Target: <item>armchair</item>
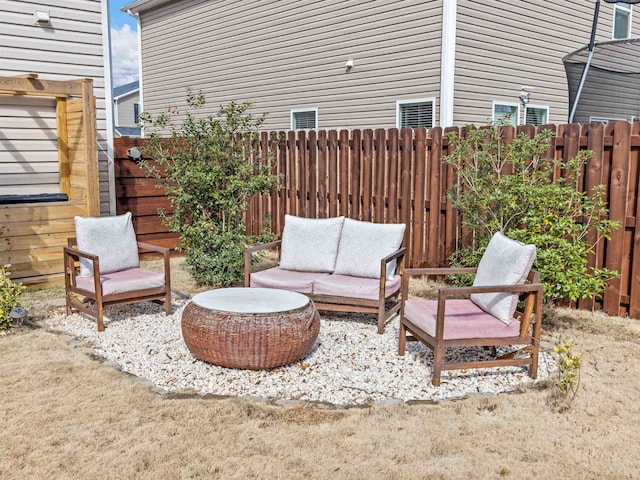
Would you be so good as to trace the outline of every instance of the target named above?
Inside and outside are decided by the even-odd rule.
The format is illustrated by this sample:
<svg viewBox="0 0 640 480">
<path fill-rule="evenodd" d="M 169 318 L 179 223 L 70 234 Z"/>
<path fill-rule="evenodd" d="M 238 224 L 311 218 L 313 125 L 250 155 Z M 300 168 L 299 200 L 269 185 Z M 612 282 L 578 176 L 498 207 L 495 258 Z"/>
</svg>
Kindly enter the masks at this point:
<svg viewBox="0 0 640 480">
<path fill-rule="evenodd" d="M 66 309 L 69 315 L 74 309 L 97 319 L 98 332 L 104 330 L 103 310 L 105 306 L 153 301 L 163 304 L 167 315 L 171 315 L 170 252 L 168 248 L 136 241 L 130 212 L 120 216 L 97 218 L 75 218 L 77 238 L 68 238 L 68 246 L 63 247 L 65 277 Z M 152 251 L 162 254 L 164 261 L 164 272 L 159 273 L 140 268 L 138 253 Z M 82 301 L 83 298 L 93 300 L 93 306 Z"/>
<path fill-rule="evenodd" d="M 540 273 L 530 270 L 535 257 L 535 246 L 523 245 L 499 234 L 495 234 L 477 268 L 421 268 L 404 270 L 401 299 L 399 343 L 399 355 L 405 355 L 406 341 L 420 341 L 434 352 L 432 383 L 436 386 L 440 384 L 442 370 L 482 368 L 512 365 L 527 365 L 529 376 L 535 378 L 537 374 L 541 323 L 543 286 L 540 282 Z M 439 289 L 437 300 L 407 299 L 409 279 L 413 276 L 435 276 L 476 273 L 474 285 L 470 287 L 447 287 Z M 455 347 L 494 347 L 504 345 L 526 345 L 527 356 L 510 354 L 488 360 L 445 362 L 445 349 Z M 519 299 L 523 306 L 522 310 L 517 309 Z"/>
</svg>

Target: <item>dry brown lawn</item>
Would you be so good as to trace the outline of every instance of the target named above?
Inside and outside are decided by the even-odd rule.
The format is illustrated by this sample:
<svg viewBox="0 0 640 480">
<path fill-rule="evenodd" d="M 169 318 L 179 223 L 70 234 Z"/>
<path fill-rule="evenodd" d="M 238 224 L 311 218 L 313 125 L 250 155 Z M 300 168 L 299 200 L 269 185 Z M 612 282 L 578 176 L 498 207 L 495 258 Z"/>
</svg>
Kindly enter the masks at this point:
<svg viewBox="0 0 640 480">
<path fill-rule="evenodd" d="M 640 323 L 634 320 L 555 309 L 549 310 L 544 327 L 546 338 L 551 342 L 570 341 L 585 360 L 579 393 L 567 410 L 553 403 L 550 383 L 512 394 L 442 403 L 332 410 L 278 407 L 238 400 L 190 397 L 172 398 L 155 393 L 149 386 L 131 376 L 108 367 L 68 337 L 24 326 L 0 337 L 0 401 L 0 479 L 182 479 L 189 478 L 222 479 L 251 478 L 272 479 L 323 478 L 348 479 L 510 478 L 514 479 L 551 478 L 594 479 L 640 478 L 640 442 L 637 431 L 640 420 Z M 60 289 L 26 296 L 35 321 L 59 306 L 45 307 L 38 299 L 60 296 Z M 177 278 L 180 265 L 174 266 L 176 288 L 189 292 L 193 288 Z"/>
</svg>

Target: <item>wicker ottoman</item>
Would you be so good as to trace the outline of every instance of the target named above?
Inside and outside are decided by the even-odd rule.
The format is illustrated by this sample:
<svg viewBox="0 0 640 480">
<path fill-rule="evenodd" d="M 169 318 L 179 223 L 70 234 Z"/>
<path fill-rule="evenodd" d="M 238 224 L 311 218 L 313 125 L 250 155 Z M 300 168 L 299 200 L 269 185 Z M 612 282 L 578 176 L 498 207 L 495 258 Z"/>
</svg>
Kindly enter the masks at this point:
<svg viewBox="0 0 640 480">
<path fill-rule="evenodd" d="M 320 319 L 314 304 L 309 298 L 301 294 L 284 290 L 257 288 L 227 288 L 204 292 L 194 296 L 192 302 L 185 307 L 181 322 L 184 341 L 193 355 L 207 362 L 226 367 L 246 369 L 267 369 L 292 363 L 304 357 L 312 347 L 319 333 Z"/>
</svg>

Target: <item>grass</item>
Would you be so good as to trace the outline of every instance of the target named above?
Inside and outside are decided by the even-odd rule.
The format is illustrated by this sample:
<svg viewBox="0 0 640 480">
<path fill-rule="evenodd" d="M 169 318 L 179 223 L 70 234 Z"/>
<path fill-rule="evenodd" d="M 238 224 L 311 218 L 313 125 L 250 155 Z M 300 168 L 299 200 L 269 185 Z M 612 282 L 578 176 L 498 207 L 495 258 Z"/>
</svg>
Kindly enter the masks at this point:
<svg viewBox="0 0 640 480">
<path fill-rule="evenodd" d="M 551 381 L 513 394 L 442 403 L 332 410 L 278 407 L 233 399 L 172 398 L 156 394 L 142 381 L 99 363 L 87 348 L 62 335 L 22 327 L 0 337 L 0 389 L 3 409 L 0 418 L 0 477 L 9 479 L 36 478 L 232 479 L 237 478 L 289 479 L 434 478 L 514 479 L 535 478 L 636 478 L 640 469 L 640 442 L 636 433 L 640 403 L 640 323 L 633 319 L 608 317 L 604 314 L 549 308 L 542 328 L 546 348 L 567 340 L 583 357 L 581 388 L 569 408 L 557 408 Z M 36 319 L 62 307 L 59 289 L 28 293 L 25 302 Z M 175 289 L 191 293 L 199 288 L 189 281 L 182 259 L 172 259 L 172 280 Z M 414 293 L 424 294 L 430 287 L 416 283 Z"/>
</svg>

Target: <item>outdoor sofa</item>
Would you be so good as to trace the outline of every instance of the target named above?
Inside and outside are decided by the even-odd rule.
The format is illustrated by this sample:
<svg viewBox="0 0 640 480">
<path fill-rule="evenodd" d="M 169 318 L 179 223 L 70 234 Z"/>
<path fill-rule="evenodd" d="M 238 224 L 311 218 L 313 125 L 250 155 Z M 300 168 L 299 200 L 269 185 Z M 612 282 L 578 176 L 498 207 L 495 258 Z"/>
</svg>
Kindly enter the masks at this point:
<svg viewBox="0 0 640 480">
<path fill-rule="evenodd" d="M 383 333 L 386 321 L 400 309 L 401 276 L 406 249 L 401 246 L 405 229 L 405 224 L 379 224 L 338 217 L 322 219 L 312 219 L 286 215 L 281 240 L 245 249 L 245 287 L 274 288 L 295 291 L 306 295 L 313 300 L 318 310 L 377 313 L 378 333 Z M 260 250 L 280 248 L 279 266 L 258 272 L 251 273 L 252 255 Z"/>
</svg>

